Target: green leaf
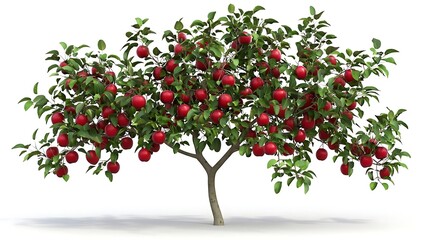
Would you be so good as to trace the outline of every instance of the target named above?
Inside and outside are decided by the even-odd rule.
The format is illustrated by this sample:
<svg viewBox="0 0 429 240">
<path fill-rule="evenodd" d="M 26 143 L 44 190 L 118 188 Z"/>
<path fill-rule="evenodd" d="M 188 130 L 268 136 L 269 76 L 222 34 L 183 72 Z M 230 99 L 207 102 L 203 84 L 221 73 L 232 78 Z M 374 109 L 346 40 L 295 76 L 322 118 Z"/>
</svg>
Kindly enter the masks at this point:
<svg viewBox="0 0 429 240">
<path fill-rule="evenodd" d="M 98 49 L 102 51 L 105 50 L 106 46 L 105 42 L 101 39 L 98 41 Z"/>
<path fill-rule="evenodd" d="M 136 22 L 140 28 L 143 24 L 143 22 L 141 18 L 135 18 Z"/>
<path fill-rule="evenodd" d="M 183 28 L 183 22 L 182 24 L 181 20 L 178 21 L 177 20 L 174 26 L 174 29 L 178 31 L 182 30 Z"/>
<path fill-rule="evenodd" d="M 370 189 L 373 190 L 377 187 L 378 183 L 376 182 L 371 182 L 370 185 Z"/>
<path fill-rule="evenodd" d="M 267 166 L 268 169 L 275 165 L 277 162 L 277 160 L 276 159 L 272 159 L 268 161 Z"/>
<path fill-rule="evenodd" d="M 394 49 L 388 49 L 385 51 L 385 55 L 392 54 L 390 53 L 395 53 L 400 52 Z"/>
<path fill-rule="evenodd" d="M 33 88 L 33 93 L 36 94 L 38 93 L 38 83 L 37 81 Z"/>
<path fill-rule="evenodd" d="M 309 162 L 307 161 L 299 160 L 295 162 L 295 166 L 299 167 L 301 170 L 306 170 L 308 168 Z"/>
<path fill-rule="evenodd" d="M 203 21 L 199 20 L 194 20 L 190 26 L 191 27 L 197 26 L 204 27 L 206 25 Z"/>
<path fill-rule="evenodd" d="M 105 171 L 105 174 L 106 176 L 109 180 L 111 183 L 113 180 L 113 174 L 109 171 Z"/>
<path fill-rule="evenodd" d="M 31 100 L 31 98 L 27 97 L 25 97 L 21 99 L 18 103 L 18 104 L 25 101 Z"/>
<path fill-rule="evenodd" d="M 314 7 L 312 6 L 310 6 L 310 13 L 311 15 L 315 15 L 316 13 L 316 11 Z"/>
<path fill-rule="evenodd" d="M 289 179 L 288 177 L 287 184 L 289 187 L 290 185 L 293 181 L 294 181 L 295 177 L 290 177 Z"/>
<path fill-rule="evenodd" d="M 24 110 L 27 111 L 33 104 L 34 103 L 30 100 L 28 100 L 25 104 L 24 106 Z"/>
<path fill-rule="evenodd" d="M 253 10 L 254 14 L 255 13 L 261 10 L 265 10 L 265 8 L 261 6 L 255 6 Z"/>
<path fill-rule="evenodd" d="M 35 140 L 36 138 L 36 134 L 37 136 L 38 129 L 37 129 L 33 132 L 32 137 L 32 139 Z"/>
<path fill-rule="evenodd" d="M 274 190 L 277 195 L 281 190 L 282 186 L 282 181 L 277 181 L 274 185 Z"/>
<path fill-rule="evenodd" d="M 212 144 L 213 150 L 216 150 L 214 151 L 219 152 L 221 148 L 221 142 L 219 138 L 215 138 Z"/>
<path fill-rule="evenodd" d="M 235 6 L 233 4 L 229 4 L 228 7 L 228 12 L 230 13 L 234 13 L 235 11 Z"/>
<path fill-rule="evenodd" d="M 83 103 L 79 103 L 76 107 L 76 114 L 79 114 L 82 110 L 85 104 L 82 102 Z"/>
<path fill-rule="evenodd" d="M 381 46 L 381 41 L 375 38 L 372 39 L 372 40 L 374 48 L 377 49 L 379 49 Z"/>
<path fill-rule="evenodd" d="M 394 59 L 395 58 L 389 57 L 382 60 L 384 60 L 385 61 L 396 65 L 396 63 Z"/>
<path fill-rule="evenodd" d="M 70 177 L 67 173 L 66 175 L 65 175 L 62 177 L 65 182 L 69 182 L 68 181 Z"/>
<path fill-rule="evenodd" d="M 214 11 L 209 13 L 208 14 L 208 18 L 209 20 L 213 20 L 215 16 L 216 12 Z"/>
<path fill-rule="evenodd" d="M 389 186 L 387 183 L 382 183 L 383 186 L 385 190 L 388 190 Z"/>
<path fill-rule="evenodd" d="M 31 145 L 17 144 L 13 147 L 11 148 L 13 149 L 22 148 L 25 149 L 29 149 L 27 148 Z"/>
<path fill-rule="evenodd" d="M 60 44 L 64 50 L 67 48 L 67 44 L 63 42 L 60 42 Z"/>
</svg>

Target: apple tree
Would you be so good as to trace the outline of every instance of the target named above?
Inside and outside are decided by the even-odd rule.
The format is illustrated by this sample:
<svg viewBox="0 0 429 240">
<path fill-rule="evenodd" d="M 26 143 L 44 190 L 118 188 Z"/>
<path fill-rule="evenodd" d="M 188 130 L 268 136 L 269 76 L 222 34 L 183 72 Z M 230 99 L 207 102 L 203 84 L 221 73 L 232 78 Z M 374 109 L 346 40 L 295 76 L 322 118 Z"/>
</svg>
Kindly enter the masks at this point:
<svg viewBox="0 0 429 240">
<path fill-rule="evenodd" d="M 86 45 L 71 45 L 61 42 L 62 50 L 48 51 L 46 60 L 53 62 L 47 70 L 55 81 L 47 93 L 38 95 L 38 82 L 34 86 L 34 98 L 25 97 L 21 101 L 26 111 L 33 106 L 39 118 L 44 117 L 51 130 L 38 140 L 36 131 L 32 134 L 36 144 L 17 144 L 25 161 L 35 158 L 45 177 L 51 173 L 67 181 L 69 177 L 68 167 L 72 164 L 89 164 L 88 170 L 96 174 L 103 172 L 111 182 L 120 169 L 120 154 L 134 147 L 137 161 L 148 162 L 162 148 L 171 147 L 174 152 L 196 159 L 206 171 L 208 178 L 208 194 L 215 225 L 224 225 L 215 190 L 215 175 L 225 162 L 236 152 L 243 156 L 267 157 L 267 167 L 273 169 L 274 193 L 279 193 L 283 184 L 294 185 L 308 191 L 315 174 L 310 168 L 313 154 L 321 162 L 329 157 L 338 162 L 339 172 L 350 177 L 356 167 L 366 168 L 372 190 L 381 184 L 386 190 L 400 167 L 407 167 L 400 159 L 410 155 L 396 146 L 400 139 L 400 128 L 408 125 L 398 118 L 405 110 L 389 110 L 364 121 L 364 108 L 378 98 L 378 88 L 367 85 L 365 79 L 374 76 L 389 76 L 387 64 L 396 64 L 392 54 L 397 53 L 395 49 L 381 50 L 381 40 L 373 39 L 369 51 L 353 50 L 334 45 L 335 35 L 327 32 L 328 22 L 321 19 L 322 14 L 310 6 L 310 16 L 301 19 L 296 29 L 279 23 L 273 18 L 261 19 L 254 15 L 264 7 L 256 6 L 253 10 L 243 11 L 230 4 L 226 16 L 217 17 L 215 12 L 209 12 L 206 20 L 196 20 L 187 28 L 180 20 L 175 23 L 174 30 L 166 30 L 161 37 L 168 47 L 155 47 L 152 38 L 156 34 L 147 25 L 148 19 L 137 18 L 131 30 L 125 34 L 127 39 L 119 55 L 107 53 L 105 41 L 98 40 L 98 50 L 92 50 Z M 220 152 L 222 147 L 227 148 L 222 157 L 214 163 L 206 159 L 208 151 Z M 183 145 L 192 145 L 193 151 L 186 150 Z M 83 163 L 80 158 L 86 159 L 87 163 Z"/>
</svg>

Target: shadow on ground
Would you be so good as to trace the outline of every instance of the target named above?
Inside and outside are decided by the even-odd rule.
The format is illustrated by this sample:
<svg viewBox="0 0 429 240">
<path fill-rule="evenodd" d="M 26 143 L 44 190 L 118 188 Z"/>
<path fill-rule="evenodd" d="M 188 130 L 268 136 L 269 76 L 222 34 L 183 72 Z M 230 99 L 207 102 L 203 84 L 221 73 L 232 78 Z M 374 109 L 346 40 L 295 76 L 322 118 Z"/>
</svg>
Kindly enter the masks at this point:
<svg viewBox="0 0 429 240">
<path fill-rule="evenodd" d="M 207 218 L 192 216 L 145 217 L 141 216 L 123 216 L 119 217 L 107 216 L 99 217 L 78 217 L 74 218 L 70 217 L 31 218 L 19 219 L 16 224 L 23 227 L 42 228 L 75 229 L 92 229 L 124 231 L 166 230 L 211 230 L 217 227 L 211 226 L 211 220 Z M 339 227 L 354 227 L 358 225 L 366 226 L 371 224 L 371 221 L 367 219 L 331 218 L 325 218 L 313 220 L 284 218 L 275 216 L 264 216 L 252 218 L 236 217 L 225 218 L 226 226 L 220 229 L 227 231 L 239 231 L 246 230 L 246 232 L 254 232 L 283 229 L 307 229 L 322 228 L 333 229 Z"/>
</svg>

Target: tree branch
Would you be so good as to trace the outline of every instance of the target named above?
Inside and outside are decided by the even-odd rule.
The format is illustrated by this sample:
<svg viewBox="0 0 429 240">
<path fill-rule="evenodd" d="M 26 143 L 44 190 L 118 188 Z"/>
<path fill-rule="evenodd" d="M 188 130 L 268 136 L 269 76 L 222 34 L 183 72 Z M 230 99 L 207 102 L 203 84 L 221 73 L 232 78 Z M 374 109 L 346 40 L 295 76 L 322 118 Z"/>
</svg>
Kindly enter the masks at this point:
<svg viewBox="0 0 429 240">
<path fill-rule="evenodd" d="M 189 157 L 196 158 L 197 160 L 197 155 L 180 149 L 178 149 L 178 152 Z M 173 149 L 173 145 L 169 143 L 166 143 L 166 145 Z"/>
<path fill-rule="evenodd" d="M 198 142 L 198 134 L 197 132 L 193 132 L 192 134 L 194 147 L 196 154 L 196 158 L 200 163 L 203 167 L 205 169 L 206 173 L 209 173 L 212 169 L 212 167 L 205 158 L 202 153 L 202 151 L 198 151 L 198 147 L 196 143 Z"/>
</svg>

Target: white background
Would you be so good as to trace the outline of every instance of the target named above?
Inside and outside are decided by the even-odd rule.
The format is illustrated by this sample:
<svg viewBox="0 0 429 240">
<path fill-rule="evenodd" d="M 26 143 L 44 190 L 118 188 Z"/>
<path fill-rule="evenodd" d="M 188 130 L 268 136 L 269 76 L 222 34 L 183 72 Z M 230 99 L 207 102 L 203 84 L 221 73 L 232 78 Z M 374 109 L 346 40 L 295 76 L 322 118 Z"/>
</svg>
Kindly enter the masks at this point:
<svg viewBox="0 0 429 240">
<path fill-rule="evenodd" d="M 225 15 L 229 1 L 90 1 L 30 1 L 16 0 L 9 3 L 0 2 L 0 13 L 1 125 L 0 212 L 0 234 L 9 235 L 8 239 L 118 239 L 193 239 L 226 237 L 239 239 L 284 238 L 307 239 L 314 236 L 320 239 L 368 239 L 376 236 L 385 238 L 427 235 L 423 229 L 428 214 L 427 179 L 428 160 L 427 155 L 427 91 L 428 87 L 427 70 L 427 24 L 429 20 L 425 1 L 264 1 L 265 11 L 260 13 L 259 17 L 271 17 L 295 27 L 300 17 L 308 16 L 309 5 L 314 5 L 318 11 L 325 10 L 325 17 L 332 25 L 330 31 L 338 36 L 337 45 L 354 49 L 369 49 L 372 37 L 381 39 L 383 48 L 396 48 L 401 52 L 395 57 L 399 65 L 391 67 L 390 79 L 374 79 L 369 81 L 381 89 L 380 103 L 376 103 L 366 112 L 369 117 L 388 106 L 395 108 L 408 108 L 404 116 L 411 129 L 403 132 L 403 147 L 414 157 L 406 162 L 411 169 L 395 176 L 396 184 L 388 192 L 378 188 L 374 193 L 369 190 L 367 178 L 360 169 L 349 179 L 339 173 L 339 163 L 315 162 L 311 165 L 318 175 L 307 195 L 303 194 L 302 189 L 286 188 L 278 195 L 274 194 L 270 179 L 271 171 L 266 169 L 267 158 L 244 158 L 234 155 L 219 172 L 217 180 L 218 196 L 226 223 L 224 227 L 211 227 L 211 215 L 206 192 L 206 176 L 198 163 L 181 155 L 174 155 L 165 147 L 148 163 L 140 163 L 132 152 L 120 156 L 121 170 L 112 184 L 103 176 L 84 174 L 87 164 L 82 155 L 79 163 L 70 167 L 71 180 L 67 183 L 53 176 L 43 179 L 43 173 L 38 171 L 34 161 L 24 163 L 11 148 L 17 142 L 30 142 L 33 130 L 45 123 L 36 117 L 34 110 L 23 112 L 23 106 L 15 104 L 21 97 L 31 95 L 34 82 L 41 81 L 41 91 L 54 82 L 46 73 L 47 65 L 44 53 L 52 49 L 59 49 L 59 41 L 75 44 L 87 43 L 95 47 L 98 39 L 106 39 L 108 51 L 118 53 L 125 40 L 124 34 L 137 17 L 150 18 L 149 25 L 160 34 L 166 29 L 172 29 L 175 21 L 182 17 L 187 24 L 196 19 L 204 19 L 211 10 Z M 235 6 L 248 10 L 260 3 L 256 1 L 236 1 Z"/>
</svg>

